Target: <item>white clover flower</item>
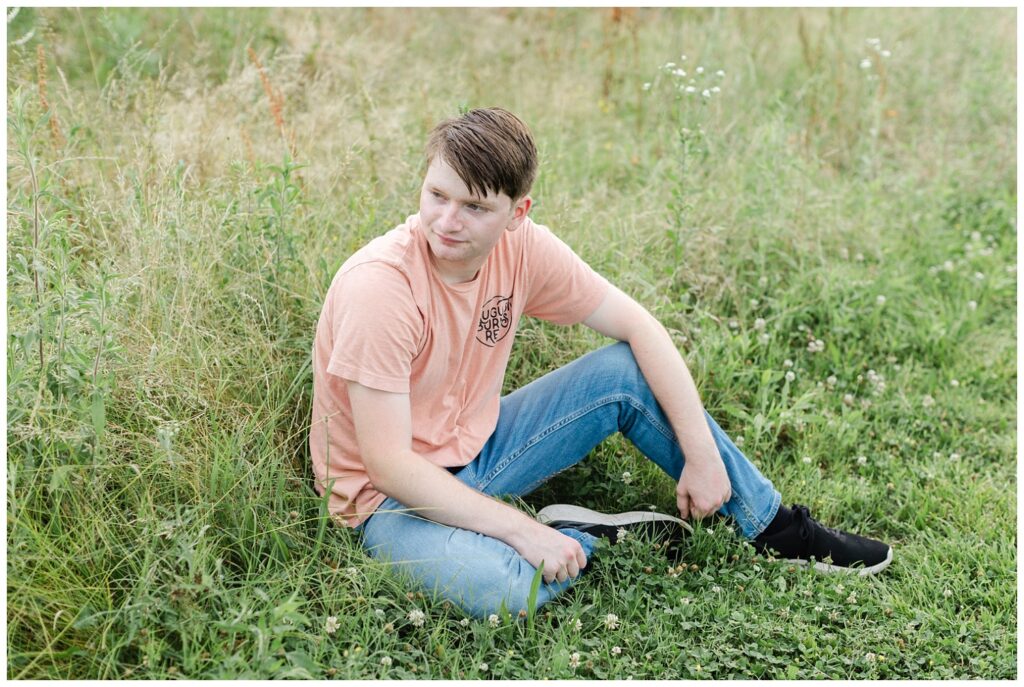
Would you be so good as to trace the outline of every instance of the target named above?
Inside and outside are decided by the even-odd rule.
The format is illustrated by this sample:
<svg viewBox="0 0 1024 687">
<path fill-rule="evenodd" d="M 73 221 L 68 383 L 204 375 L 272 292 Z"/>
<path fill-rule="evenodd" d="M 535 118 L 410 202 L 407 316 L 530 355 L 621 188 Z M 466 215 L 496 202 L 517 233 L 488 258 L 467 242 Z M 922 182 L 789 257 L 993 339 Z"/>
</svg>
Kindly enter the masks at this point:
<svg viewBox="0 0 1024 687">
<path fill-rule="evenodd" d="M 493 628 L 497 628 L 499 626 L 500 620 L 499 616 L 496 614 L 490 614 L 488 618 L 489 625 Z"/>
<path fill-rule="evenodd" d="M 701 66 L 698 66 L 696 69 L 696 73 L 699 74 L 703 74 L 704 70 L 705 69 Z"/>
<path fill-rule="evenodd" d="M 624 541 L 628 538 L 629 532 L 624 528 L 619 527 L 616 532 L 616 541 L 619 542 Z"/>
<path fill-rule="evenodd" d="M 425 619 L 425 614 L 420 609 L 414 609 L 409 612 L 407 617 L 410 622 L 416 627 L 420 627 L 424 625 Z"/>
<path fill-rule="evenodd" d="M 954 388 L 958 387 L 960 383 L 957 379 L 951 379 L 950 384 Z"/>
<path fill-rule="evenodd" d="M 790 371 L 786 372 L 785 377 L 786 381 L 790 382 L 794 381 L 796 376 L 794 372 Z"/>
<path fill-rule="evenodd" d="M 720 78 L 723 78 L 726 74 L 724 70 L 720 69 L 716 71 L 716 76 Z"/>
<path fill-rule="evenodd" d="M 824 341 L 817 339 L 809 342 L 807 349 L 810 352 L 820 352 L 824 350 L 825 346 Z"/>
<path fill-rule="evenodd" d="M 867 58 L 864 58 L 860 63 L 860 68 L 865 70 L 871 68 L 872 64 L 871 60 Z"/>
<path fill-rule="evenodd" d="M 838 381 L 837 377 L 835 375 L 831 375 L 825 379 L 826 383 L 830 388 L 834 388 Z"/>
<path fill-rule="evenodd" d="M 952 272 L 955 267 L 954 263 L 950 260 L 946 260 L 943 264 L 943 269 L 948 272 Z"/>
<path fill-rule="evenodd" d="M 859 466 L 863 466 L 867 464 L 867 457 L 863 455 L 859 456 L 858 456 L 856 461 Z"/>
<path fill-rule="evenodd" d="M 570 654 L 569 663 L 569 668 L 575 669 L 579 666 L 580 662 L 580 652 L 574 652 Z"/>
<path fill-rule="evenodd" d="M 378 608 L 374 610 L 374 612 L 375 616 L 379 618 L 384 618 L 385 616 L 385 611 L 382 609 Z"/>
<path fill-rule="evenodd" d="M 887 58 L 891 57 L 891 52 L 888 50 L 882 50 L 880 54 L 883 58 Z"/>
<path fill-rule="evenodd" d="M 459 621 L 460 626 L 464 627 L 468 627 L 470 625 L 470 621 L 468 618 L 464 618 Z"/>
<path fill-rule="evenodd" d="M 577 632 L 581 631 L 583 626 L 581 619 L 577 618 L 573 623 L 572 625 L 573 629 Z"/>
<path fill-rule="evenodd" d="M 716 94 L 720 93 L 721 89 L 717 86 L 713 86 L 710 90 L 711 90 L 711 92 Z"/>
<path fill-rule="evenodd" d="M 943 596 L 947 598 L 953 596 L 953 591 L 947 588 L 943 592 Z"/>
<path fill-rule="evenodd" d="M 731 319 L 728 323 L 729 328 L 734 330 L 739 328 L 739 322 L 735 319 Z"/>
<path fill-rule="evenodd" d="M 869 652 L 865 654 L 865 660 L 869 662 L 875 662 L 877 657 L 876 658 L 876 654 L 872 652 Z"/>
<path fill-rule="evenodd" d="M 679 600 L 682 605 L 689 605 L 692 603 L 692 599 L 689 597 L 683 597 Z"/>
<path fill-rule="evenodd" d="M 867 38 L 865 42 L 869 45 L 879 45 L 880 43 L 880 39 L 878 38 Z"/>
<path fill-rule="evenodd" d="M 488 672 L 489 670 L 489 665 L 485 662 L 483 662 L 479 664 L 478 668 L 480 672 Z"/>
<path fill-rule="evenodd" d="M 764 287 L 768 285 L 769 281 L 767 277 L 768 276 L 763 275 L 759 277 L 758 281 L 758 285 L 762 287 Z"/>
<path fill-rule="evenodd" d="M 925 407 L 930 407 L 934 405 L 935 401 L 930 395 L 925 395 L 922 399 L 922 405 Z"/>
<path fill-rule="evenodd" d="M 961 458 L 960 454 L 954 452 L 950 454 L 949 459 L 952 461 L 957 461 Z"/>
<path fill-rule="evenodd" d="M 852 406 L 854 402 L 855 398 L 852 394 L 848 393 L 843 395 L 843 403 L 848 406 Z"/>
<path fill-rule="evenodd" d="M 974 278 L 979 281 L 980 281 L 984 280 L 985 276 L 983 273 L 979 272 L 975 272 L 974 274 Z"/>
<path fill-rule="evenodd" d="M 722 590 L 720 586 L 714 585 L 716 586 L 712 586 L 710 591 L 714 593 L 720 593 Z"/>
<path fill-rule="evenodd" d="M 680 60 L 685 62 L 687 60 L 687 56 L 685 54 L 681 54 L 680 56 Z"/>
<path fill-rule="evenodd" d="M 665 69 L 673 69 L 676 67 L 676 63 L 672 62 L 668 62 L 662 67 Z"/>
<path fill-rule="evenodd" d="M 706 533 L 709 535 L 714 535 L 714 531 L 712 527 L 711 529 L 710 527 L 706 529 Z"/>
<path fill-rule="evenodd" d="M 973 311 L 977 309 L 977 302 L 973 300 L 972 300 L 967 303 L 968 310 L 969 309 Z"/>
<path fill-rule="evenodd" d="M 610 630 L 614 630 L 618 628 L 619 624 L 619 619 L 617 615 L 612 613 L 610 613 L 605 616 L 604 623 L 605 627 Z"/>
<path fill-rule="evenodd" d="M 624 471 L 621 476 L 622 481 L 627 485 L 631 484 L 632 480 L 632 474 L 628 471 Z"/>
<path fill-rule="evenodd" d="M 674 69 L 673 74 L 678 77 L 686 77 L 687 75 L 686 71 L 680 68 L 675 70 Z"/>
<path fill-rule="evenodd" d="M 689 93 L 693 93 L 696 92 L 696 88 L 693 86 L 688 86 L 685 88 L 685 92 Z"/>
<path fill-rule="evenodd" d="M 758 338 L 761 343 L 768 343 L 770 340 L 770 335 L 767 333 L 762 333 Z"/>
<path fill-rule="evenodd" d="M 809 456 L 804 456 L 801 461 L 805 464 L 811 464 L 813 459 Z"/>
<path fill-rule="evenodd" d="M 650 90 L 652 86 L 651 82 L 645 82 L 642 86 L 643 91 L 648 91 Z"/>
<path fill-rule="evenodd" d="M 792 360 L 786 358 L 783 362 L 783 367 L 787 368 L 791 368 L 794 364 Z"/>
<path fill-rule="evenodd" d="M 611 649 L 611 653 L 613 656 L 617 656 L 621 655 L 622 651 L 621 647 L 617 646 L 613 646 Z"/>
<path fill-rule="evenodd" d="M 327 618 L 325 625 L 325 632 L 329 634 L 333 634 L 337 631 L 340 626 L 337 616 L 331 616 Z"/>
<path fill-rule="evenodd" d="M 385 656 L 380 659 L 380 664 L 385 667 L 390 667 L 393 662 L 392 658 L 388 656 Z"/>
<path fill-rule="evenodd" d="M 702 97 L 706 98 L 710 98 L 711 96 L 711 91 L 708 89 L 706 89 L 701 92 Z"/>
<path fill-rule="evenodd" d="M 863 254 L 859 252 L 854 255 L 854 260 L 857 262 L 864 262 L 865 258 Z"/>
<path fill-rule="evenodd" d="M 856 594 L 852 591 L 848 597 L 847 596 L 846 603 L 851 604 L 853 604 L 857 602 Z"/>
<path fill-rule="evenodd" d="M 878 295 L 876 299 L 876 303 L 879 305 L 884 305 L 886 302 L 886 297 L 883 295 Z"/>
<path fill-rule="evenodd" d="M 348 576 L 353 577 L 357 576 L 358 572 L 358 569 L 354 567 L 346 567 L 345 572 Z"/>
<path fill-rule="evenodd" d="M 755 319 L 754 324 L 754 329 L 758 331 L 764 330 L 766 326 L 766 320 L 760 317 Z"/>
<path fill-rule="evenodd" d="M 735 438 L 734 443 L 737 447 L 741 447 L 744 445 L 745 441 L 744 437 L 740 436 Z"/>
</svg>

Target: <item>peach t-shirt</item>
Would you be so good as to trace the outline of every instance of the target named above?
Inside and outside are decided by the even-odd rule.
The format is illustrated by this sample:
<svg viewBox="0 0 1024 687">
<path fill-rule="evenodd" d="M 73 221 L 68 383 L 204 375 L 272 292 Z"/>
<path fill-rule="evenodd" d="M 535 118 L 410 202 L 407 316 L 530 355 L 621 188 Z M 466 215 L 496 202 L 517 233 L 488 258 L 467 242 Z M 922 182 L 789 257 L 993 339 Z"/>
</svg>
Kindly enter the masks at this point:
<svg viewBox="0 0 1024 687">
<path fill-rule="evenodd" d="M 347 260 L 334 277 L 320 315 L 312 351 L 314 386 L 310 447 L 317 491 L 330 490 L 328 510 L 352 527 L 366 519 L 386 497 L 371 485 L 359 452 L 346 385 L 348 379 L 377 390 L 410 394 L 413 451 L 441 467 L 463 466 L 475 458 L 496 427 L 502 383 L 519 319 L 523 314 L 562 324 L 580 323 L 596 309 L 607 293 L 608 283 L 549 230 L 527 218 L 518 231 L 505 232 L 473 281 L 456 284 L 444 284 L 433 265 L 417 214 L 403 224 L 366 245 Z"/>
</svg>

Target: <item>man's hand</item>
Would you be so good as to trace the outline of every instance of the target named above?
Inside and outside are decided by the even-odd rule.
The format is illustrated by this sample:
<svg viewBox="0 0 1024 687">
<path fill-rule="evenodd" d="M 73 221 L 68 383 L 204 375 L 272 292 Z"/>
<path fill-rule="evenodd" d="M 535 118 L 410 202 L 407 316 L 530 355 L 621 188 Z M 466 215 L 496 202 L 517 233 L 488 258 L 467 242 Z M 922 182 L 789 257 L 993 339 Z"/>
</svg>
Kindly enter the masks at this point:
<svg viewBox="0 0 1024 687">
<path fill-rule="evenodd" d="M 717 456 L 711 459 L 687 461 L 684 465 L 676 491 L 678 508 L 682 519 L 701 519 L 714 513 L 731 498 L 731 484 L 721 458 Z"/>
<path fill-rule="evenodd" d="M 562 582 L 570 578 L 575 578 L 587 564 L 587 559 L 582 547 L 578 541 L 552 528 L 534 521 L 527 531 L 521 531 L 509 542 L 523 558 L 536 568 L 543 568 L 542 576 L 545 583 Z"/>
</svg>

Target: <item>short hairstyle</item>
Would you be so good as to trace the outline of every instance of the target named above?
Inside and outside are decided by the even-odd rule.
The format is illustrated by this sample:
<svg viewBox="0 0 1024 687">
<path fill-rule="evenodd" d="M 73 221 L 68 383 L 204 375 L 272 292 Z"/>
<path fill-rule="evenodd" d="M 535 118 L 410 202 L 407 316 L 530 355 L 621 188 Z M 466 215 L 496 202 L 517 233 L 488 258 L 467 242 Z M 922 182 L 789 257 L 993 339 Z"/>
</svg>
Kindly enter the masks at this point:
<svg viewBox="0 0 1024 687">
<path fill-rule="evenodd" d="M 537 151 L 531 134 L 526 124 L 515 115 L 505 109 L 494 107 L 471 110 L 458 117 L 446 119 L 432 130 L 425 150 L 428 166 L 438 155 L 451 166 L 473 194 L 485 196 L 490 192 L 506 194 L 515 201 L 527 195 L 531 188 L 537 172 Z"/>
</svg>

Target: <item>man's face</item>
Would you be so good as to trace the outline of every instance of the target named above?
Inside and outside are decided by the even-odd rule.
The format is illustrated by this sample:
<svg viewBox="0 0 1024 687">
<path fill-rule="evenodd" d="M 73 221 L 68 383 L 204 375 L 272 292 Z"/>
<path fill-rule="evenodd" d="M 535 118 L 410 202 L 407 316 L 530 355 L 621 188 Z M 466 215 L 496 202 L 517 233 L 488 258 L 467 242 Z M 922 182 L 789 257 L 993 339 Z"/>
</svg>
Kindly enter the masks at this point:
<svg viewBox="0 0 1024 687">
<path fill-rule="evenodd" d="M 462 179 L 440 156 L 436 156 L 428 168 L 421 191 L 420 202 L 420 216 L 435 263 L 443 278 L 450 283 L 469 281 L 474 277 L 506 230 L 513 231 L 519 228 L 529 209 L 531 201 L 528 196 L 514 203 L 508 195 L 490 193 L 485 197 L 471 194 Z"/>
</svg>

